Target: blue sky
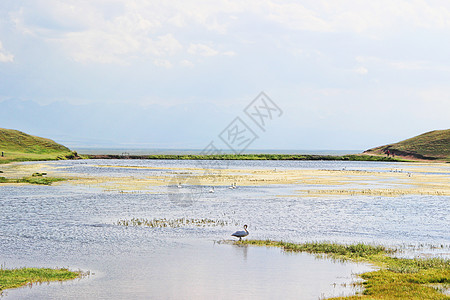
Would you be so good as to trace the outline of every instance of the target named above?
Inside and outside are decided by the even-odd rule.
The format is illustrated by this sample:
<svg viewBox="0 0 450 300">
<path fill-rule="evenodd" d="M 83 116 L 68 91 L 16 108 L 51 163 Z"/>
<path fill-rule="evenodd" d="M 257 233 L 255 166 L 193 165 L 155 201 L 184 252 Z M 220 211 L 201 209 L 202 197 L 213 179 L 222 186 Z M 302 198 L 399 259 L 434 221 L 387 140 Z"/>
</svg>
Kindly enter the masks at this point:
<svg viewBox="0 0 450 300">
<path fill-rule="evenodd" d="M 363 149 L 404 139 L 431 130 L 449 128 L 450 90 L 450 2 L 446 1 L 215 1 L 174 1 L 104 0 L 76 1 L 34 0 L 30 1 L 2 0 L 0 4 L 0 127 L 17 129 L 55 139 L 72 147 L 92 145 L 170 148 L 202 148 L 217 137 L 236 116 L 245 118 L 244 109 L 261 91 L 265 91 L 283 111 L 283 115 L 269 124 L 265 132 L 256 130 L 259 137 L 249 148 L 259 149 Z"/>
</svg>

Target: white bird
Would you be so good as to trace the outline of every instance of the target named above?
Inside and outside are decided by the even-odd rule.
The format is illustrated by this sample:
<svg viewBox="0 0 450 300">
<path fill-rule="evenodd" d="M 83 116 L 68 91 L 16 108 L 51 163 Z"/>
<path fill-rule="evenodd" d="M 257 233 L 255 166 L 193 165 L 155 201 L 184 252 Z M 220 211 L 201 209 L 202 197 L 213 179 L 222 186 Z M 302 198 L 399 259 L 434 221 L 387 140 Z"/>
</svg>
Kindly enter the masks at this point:
<svg viewBox="0 0 450 300">
<path fill-rule="evenodd" d="M 244 231 L 237 231 L 230 236 L 240 237 L 239 238 L 239 242 L 241 239 L 241 238 L 246 236 L 250 233 L 247 230 L 247 225 L 244 225 Z"/>
<path fill-rule="evenodd" d="M 214 193 L 215 191 L 213 186 L 209 191 L 209 193 Z"/>
<path fill-rule="evenodd" d="M 183 187 L 182 186 L 180 182 L 177 186 L 179 188 Z"/>
</svg>

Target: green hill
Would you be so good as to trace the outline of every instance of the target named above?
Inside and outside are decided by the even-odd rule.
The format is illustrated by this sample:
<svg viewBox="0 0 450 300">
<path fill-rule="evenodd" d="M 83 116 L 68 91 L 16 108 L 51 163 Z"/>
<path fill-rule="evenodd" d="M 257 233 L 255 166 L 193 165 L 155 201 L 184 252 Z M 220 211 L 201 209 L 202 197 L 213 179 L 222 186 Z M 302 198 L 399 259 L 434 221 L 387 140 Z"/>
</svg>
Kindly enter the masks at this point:
<svg viewBox="0 0 450 300">
<path fill-rule="evenodd" d="M 13 161 L 44 160 L 50 160 L 72 158 L 76 155 L 68 148 L 49 139 L 29 135 L 20 131 L 0 128 L 0 152 L 3 152 L 3 157 L 0 155 L 0 163 L 5 163 Z"/>
<path fill-rule="evenodd" d="M 397 156 L 408 157 L 418 159 L 445 160 L 450 161 L 450 128 L 445 130 L 437 130 L 428 132 L 406 140 L 396 143 L 378 147 L 367 150 L 363 153 L 371 154 L 386 155 L 387 151 Z"/>
</svg>

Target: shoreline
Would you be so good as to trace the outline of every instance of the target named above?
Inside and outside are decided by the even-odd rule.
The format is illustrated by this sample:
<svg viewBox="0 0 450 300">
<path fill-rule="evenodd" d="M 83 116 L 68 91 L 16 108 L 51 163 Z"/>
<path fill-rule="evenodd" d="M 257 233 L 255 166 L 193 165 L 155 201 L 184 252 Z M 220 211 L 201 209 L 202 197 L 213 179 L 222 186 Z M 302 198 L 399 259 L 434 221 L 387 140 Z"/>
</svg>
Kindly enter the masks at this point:
<svg viewBox="0 0 450 300">
<path fill-rule="evenodd" d="M 450 160 L 438 158 L 419 158 L 412 156 L 389 156 L 372 153 L 369 154 L 365 153 L 356 154 L 336 155 L 308 154 L 244 154 L 215 154 L 211 155 L 195 154 L 151 154 L 147 155 L 121 154 L 78 154 L 74 151 L 74 155 L 69 156 L 47 157 L 49 156 L 37 157 L 19 157 L 15 156 L 10 158 L 0 157 L 0 166 L 15 162 L 31 162 L 48 161 L 89 159 L 110 159 L 153 160 L 242 160 L 260 160 L 283 161 L 287 160 L 294 161 L 362 161 L 385 162 L 401 162 L 414 163 L 418 162 L 435 163 L 450 163 Z"/>
<path fill-rule="evenodd" d="M 305 161 L 310 160 L 315 161 L 315 160 L 338 161 L 373 161 L 396 162 L 423 162 L 423 160 L 415 160 L 398 157 L 400 158 L 373 155 L 358 154 L 340 155 L 328 155 L 306 154 L 228 154 L 206 155 L 193 155 L 189 154 L 177 155 L 172 154 L 142 155 L 130 155 L 108 154 L 80 154 L 82 158 L 87 159 L 137 159 L 160 160 L 290 160 Z M 429 162 L 441 162 L 443 161 L 431 160 Z"/>
<path fill-rule="evenodd" d="M 81 271 L 72 271 L 66 268 L 42 268 L 26 267 L 9 269 L 2 266 L 0 269 L 0 298 L 3 297 L 2 293 L 6 290 L 15 289 L 27 286 L 31 286 L 36 283 L 53 282 L 60 282 L 72 280 L 78 278 L 82 278 L 88 274 Z"/>
</svg>

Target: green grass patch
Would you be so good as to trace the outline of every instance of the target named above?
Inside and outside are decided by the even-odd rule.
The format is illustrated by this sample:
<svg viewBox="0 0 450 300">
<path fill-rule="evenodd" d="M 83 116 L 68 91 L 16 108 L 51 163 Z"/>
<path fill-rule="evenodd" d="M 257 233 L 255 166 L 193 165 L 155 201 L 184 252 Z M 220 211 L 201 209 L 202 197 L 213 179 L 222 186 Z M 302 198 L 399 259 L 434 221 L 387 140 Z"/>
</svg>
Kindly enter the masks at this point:
<svg viewBox="0 0 450 300">
<path fill-rule="evenodd" d="M 32 174 L 33 177 L 40 176 L 41 177 L 47 175 L 47 173 L 43 173 L 37 172 Z"/>
<path fill-rule="evenodd" d="M 5 152 L 4 157 L 0 157 L 0 164 L 5 164 L 15 162 L 39 161 L 44 161 L 65 160 L 70 159 L 71 153 L 63 153 L 35 154 L 31 153 L 11 152 Z"/>
<path fill-rule="evenodd" d="M 354 296 L 334 298 L 332 299 L 410 299 L 414 300 L 423 299 L 450 299 L 450 295 L 444 295 L 441 290 L 450 287 L 450 260 L 441 258 L 417 259 L 396 258 L 389 255 L 395 251 L 381 246 L 374 246 L 365 244 L 345 245 L 333 243 L 320 242 L 296 244 L 279 241 L 265 240 L 244 240 L 235 242 L 235 244 L 280 247 L 289 252 L 305 252 L 322 255 L 327 255 L 334 259 L 360 261 L 364 261 L 380 267 L 380 270 L 364 273 L 360 275 L 365 281 L 361 283 L 364 287 L 363 294 Z"/>
<path fill-rule="evenodd" d="M 335 259 L 339 259 L 346 260 L 344 259 L 360 260 L 393 252 L 393 251 L 382 246 L 374 246 L 361 243 L 352 245 L 345 245 L 341 244 L 320 242 L 302 243 L 301 244 L 295 243 L 290 243 L 281 241 L 263 240 L 245 240 L 237 242 L 238 243 L 252 245 L 282 247 L 285 251 L 300 252 L 305 252 L 315 254 L 325 254 Z"/>
<path fill-rule="evenodd" d="M 81 272 L 68 271 L 68 269 L 32 268 L 28 268 L 6 269 L 0 268 L 0 291 L 6 289 L 17 288 L 28 284 L 46 282 L 57 281 L 61 281 L 74 279 L 81 276 Z"/>
<path fill-rule="evenodd" d="M 54 182 L 64 181 L 68 179 L 62 178 L 51 177 L 35 176 L 28 176 L 30 177 L 16 178 L 10 178 L 0 177 L 0 183 L 24 183 L 42 185 L 50 185 Z"/>
<path fill-rule="evenodd" d="M 332 155 L 302 155 L 280 154 L 223 154 L 219 155 L 130 155 L 126 156 L 120 155 L 84 155 L 84 157 L 91 159 L 142 159 L 175 160 L 316 160 L 339 161 L 379 161 L 402 162 L 406 162 L 407 160 L 389 157 L 374 155 L 344 155 L 340 156 Z"/>
</svg>

